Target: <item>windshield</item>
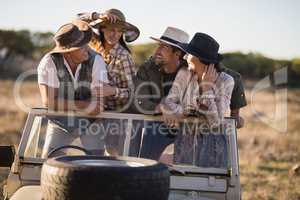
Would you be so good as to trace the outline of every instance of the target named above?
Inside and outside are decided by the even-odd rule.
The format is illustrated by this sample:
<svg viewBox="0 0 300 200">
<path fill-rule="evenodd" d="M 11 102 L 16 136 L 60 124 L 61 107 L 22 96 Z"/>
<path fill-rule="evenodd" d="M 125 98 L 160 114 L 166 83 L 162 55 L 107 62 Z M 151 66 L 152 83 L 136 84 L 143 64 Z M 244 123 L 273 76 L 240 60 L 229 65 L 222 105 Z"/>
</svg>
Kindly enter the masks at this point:
<svg viewBox="0 0 300 200">
<path fill-rule="evenodd" d="M 102 118 L 89 118 L 85 116 L 54 114 L 50 114 L 42 113 L 29 115 L 23 135 L 19 151 L 19 155 L 25 158 L 38 159 L 45 159 L 49 156 L 84 154 L 84 152 L 80 150 L 72 148 L 63 148 L 59 150 L 54 149 L 70 145 L 82 147 L 91 153 L 96 155 L 115 156 L 119 155 L 124 156 L 141 157 L 160 161 L 169 165 L 182 166 L 219 168 L 226 169 L 230 168 L 230 146 L 233 145 L 231 136 L 235 133 L 234 119 L 226 119 L 223 125 L 218 128 L 213 129 L 209 128 L 204 120 L 190 120 L 182 122 L 179 127 L 173 128 L 167 127 L 161 120 L 159 116 L 153 116 L 113 113 L 104 113 Z M 56 152 L 49 153 L 53 150 Z"/>
</svg>

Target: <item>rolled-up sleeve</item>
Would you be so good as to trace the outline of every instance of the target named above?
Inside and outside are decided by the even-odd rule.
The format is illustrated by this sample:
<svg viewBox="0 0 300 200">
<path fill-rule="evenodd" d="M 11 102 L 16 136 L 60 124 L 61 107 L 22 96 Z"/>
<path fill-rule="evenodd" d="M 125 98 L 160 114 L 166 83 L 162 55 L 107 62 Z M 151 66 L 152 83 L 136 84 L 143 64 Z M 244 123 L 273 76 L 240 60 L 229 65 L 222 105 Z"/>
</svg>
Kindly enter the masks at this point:
<svg viewBox="0 0 300 200">
<path fill-rule="evenodd" d="M 89 23 L 94 20 L 97 20 L 94 18 L 93 17 L 96 12 L 83 12 L 85 13 L 81 13 L 77 14 L 77 19 L 79 19 Z"/>
<path fill-rule="evenodd" d="M 97 55 L 96 54 L 93 66 L 92 79 L 92 86 L 95 86 L 100 83 L 109 83 L 107 73 L 106 64 L 101 56 Z"/>
<path fill-rule="evenodd" d="M 186 70 L 184 69 L 179 71 L 173 83 L 168 95 L 165 100 L 164 103 L 166 105 L 167 109 L 171 111 L 175 114 L 183 114 L 183 106 L 181 101 L 184 89 L 185 89 L 187 80 L 188 78 L 188 74 Z"/>
<path fill-rule="evenodd" d="M 50 55 L 48 55 L 48 54 L 44 56 L 40 62 L 37 68 L 38 78 L 38 84 L 42 85 L 46 85 L 50 87 L 57 88 L 59 87 L 59 81 L 57 75 L 57 71 L 54 63 Z"/>
</svg>

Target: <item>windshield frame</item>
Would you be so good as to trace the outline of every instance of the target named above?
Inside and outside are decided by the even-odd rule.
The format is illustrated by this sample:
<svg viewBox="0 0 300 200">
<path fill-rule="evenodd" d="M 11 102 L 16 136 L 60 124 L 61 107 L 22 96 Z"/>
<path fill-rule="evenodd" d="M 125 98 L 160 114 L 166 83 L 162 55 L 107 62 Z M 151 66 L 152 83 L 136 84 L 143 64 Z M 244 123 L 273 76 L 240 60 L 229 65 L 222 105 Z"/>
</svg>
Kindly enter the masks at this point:
<svg viewBox="0 0 300 200">
<path fill-rule="evenodd" d="M 42 158 L 38 158 L 26 157 L 24 156 L 27 145 L 35 118 L 39 116 L 64 116 L 96 118 L 105 118 L 124 119 L 128 119 L 129 127 L 133 120 L 154 121 L 163 122 L 162 116 L 147 115 L 139 114 L 120 113 L 112 112 L 104 112 L 97 116 L 92 116 L 77 112 L 58 112 L 50 111 L 46 109 L 42 108 L 33 108 L 29 113 L 23 130 L 21 139 L 19 147 L 16 155 L 22 163 L 35 164 L 41 164 L 46 160 Z M 226 124 L 230 124 L 230 126 L 235 128 L 230 128 L 226 134 L 228 134 L 229 144 L 228 153 L 229 165 L 227 169 L 230 175 L 239 175 L 238 155 L 237 146 L 237 139 L 236 122 L 234 118 L 230 117 L 225 117 Z M 172 165 L 172 168 L 182 170 L 183 167 L 192 173 L 195 172 L 207 171 L 207 168 L 200 167 L 192 166 L 184 166 Z M 124 146 L 124 156 L 128 155 L 129 148 L 130 144 L 130 135 L 126 134 Z M 204 121 L 204 119 L 200 118 L 188 117 L 183 120 L 184 122 L 195 121 L 195 120 Z M 216 168 L 208 168 L 216 172 L 220 172 L 220 170 Z"/>
</svg>

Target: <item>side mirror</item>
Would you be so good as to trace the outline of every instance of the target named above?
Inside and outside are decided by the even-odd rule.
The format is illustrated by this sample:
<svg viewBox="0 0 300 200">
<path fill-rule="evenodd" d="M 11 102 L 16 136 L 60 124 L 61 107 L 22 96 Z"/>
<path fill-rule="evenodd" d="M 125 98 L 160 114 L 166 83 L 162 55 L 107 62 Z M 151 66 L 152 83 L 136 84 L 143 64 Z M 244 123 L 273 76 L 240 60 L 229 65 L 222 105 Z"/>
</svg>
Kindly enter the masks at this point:
<svg viewBox="0 0 300 200">
<path fill-rule="evenodd" d="M 0 167 L 11 167 L 11 166 L 14 161 L 14 156 L 15 152 L 14 151 L 14 147 L 12 146 L 0 146 Z"/>
</svg>

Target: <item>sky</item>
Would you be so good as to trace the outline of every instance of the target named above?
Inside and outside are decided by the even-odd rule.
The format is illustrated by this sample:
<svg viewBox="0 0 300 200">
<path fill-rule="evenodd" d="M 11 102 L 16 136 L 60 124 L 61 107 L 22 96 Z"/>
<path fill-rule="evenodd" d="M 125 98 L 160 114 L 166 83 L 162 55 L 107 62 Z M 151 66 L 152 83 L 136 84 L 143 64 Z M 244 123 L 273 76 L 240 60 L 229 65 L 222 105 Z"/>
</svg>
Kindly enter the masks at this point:
<svg viewBox="0 0 300 200">
<path fill-rule="evenodd" d="M 161 0 L 53 0 L 0 0 L 1 11 L 0 14 L 0 29 L 28 29 L 32 31 L 50 31 L 54 32 L 62 25 L 74 19 L 77 13 L 96 11 L 103 12 L 110 8 L 118 8 L 125 14 L 127 21 L 137 26 L 141 32 L 141 36 L 132 44 L 137 44 L 151 42 L 150 36 L 160 37 L 168 25 L 179 28 L 186 31 L 191 37 L 197 32 L 203 32 L 212 36 L 219 42 L 221 53 L 236 51 L 240 51 L 245 53 L 252 52 L 262 53 L 266 56 L 279 59 L 291 59 L 300 56 L 300 0 L 228 0 L 224 1 L 210 0 L 175 0 L 171 1 Z"/>
</svg>

